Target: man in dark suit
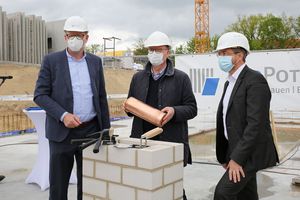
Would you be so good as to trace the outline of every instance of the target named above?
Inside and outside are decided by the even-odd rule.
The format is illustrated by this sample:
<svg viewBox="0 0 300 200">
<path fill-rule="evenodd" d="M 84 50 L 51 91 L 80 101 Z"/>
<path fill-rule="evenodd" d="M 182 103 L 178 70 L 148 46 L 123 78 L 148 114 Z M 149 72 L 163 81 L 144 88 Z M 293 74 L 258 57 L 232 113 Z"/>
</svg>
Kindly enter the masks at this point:
<svg viewBox="0 0 300 200">
<path fill-rule="evenodd" d="M 42 108 L 46 111 L 46 136 L 49 140 L 50 154 L 50 200 L 67 200 L 68 185 L 75 158 L 77 166 L 78 190 L 78 200 L 82 198 L 82 153 L 75 144 L 71 144 L 71 140 L 85 138 L 87 134 L 90 134 L 110 127 L 109 114 L 103 72 L 102 63 L 100 58 L 91 54 L 84 52 L 85 45 L 88 40 L 88 30 L 86 22 L 80 17 L 76 16 L 72 16 L 66 20 L 64 27 L 65 35 L 67 46 L 65 50 L 46 55 L 43 60 L 37 82 L 34 94 L 34 101 Z"/>
<path fill-rule="evenodd" d="M 250 53 L 249 44 L 247 38 L 242 34 L 235 32 L 229 32 L 222 35 L 219 39 L 216 51 L 218 55 L 219 66 L 224 72 L 228 72 L 228 80 L 225 85 L 223 94 L 218 108 L 217 115 L 216 146 L 216 155 L 218 160 L 222 165 L 227 170 L 215 188 L 214 200 L 258 200 L 256 175 L 256 171 L 276 165 L 279 162 L 270 127 L 269 114 L 271 94 L 267 81 L 262 74 L 249 68 L 245 62 L 246 56 Z"/>
</svg>

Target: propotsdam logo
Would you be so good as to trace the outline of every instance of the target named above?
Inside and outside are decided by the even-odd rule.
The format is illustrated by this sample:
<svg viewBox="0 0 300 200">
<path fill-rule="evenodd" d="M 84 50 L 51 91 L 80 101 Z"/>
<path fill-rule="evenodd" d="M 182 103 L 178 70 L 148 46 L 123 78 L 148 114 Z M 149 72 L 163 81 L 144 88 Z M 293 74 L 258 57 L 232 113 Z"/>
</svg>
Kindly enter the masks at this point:
<svg viewBox="0 0 300 200">
<path fill-rule="evenodd" d="M 216 92 L 219 80 L 219 78 L 213 78 L 209 77 L 211 78 L 206 78 L 206 80 L 202 91 L 202 95 L 205 96 L 214 96 Z"/>
<path fill-rule="evenodd" d="M 190 69 L 189 74 L 190 72 L 190 77 L 192 85 L 193 91 L 195 93 L 201 93 L 203 97 L 204 96 L 214 96 L 216 92 L 220 78 L 215 78 L 213 68 L 193 68 L 195 69 Z"/>
</svg>

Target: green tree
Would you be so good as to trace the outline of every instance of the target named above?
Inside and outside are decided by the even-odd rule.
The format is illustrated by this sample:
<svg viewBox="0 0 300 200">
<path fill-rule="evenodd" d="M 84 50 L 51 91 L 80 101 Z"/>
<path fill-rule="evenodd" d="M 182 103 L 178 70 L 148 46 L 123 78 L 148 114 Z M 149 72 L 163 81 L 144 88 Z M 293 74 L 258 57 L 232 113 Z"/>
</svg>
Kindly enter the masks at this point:
<svg viewBox="0 0 300 200">
<path fill-rule="evenodd" d="M 252 50 L 269 49 L 274 49 L 291 48 L 300 47 L 299 40 L 299 25 L 296 24 L 300 22 L 299 17 L 296 19 L 282 15 L 281 17 L 277 17 L 271 14 L 267 14 L 266 16 L 260 15 L 244 16 L 239 16 L 237 21 L 231 25 L 226 29 L 226 32 L 230 31 L 234 31 L 243 33 L 248 39 Z"/>
<path fill-rule="evenodd" d="M 283 17 L 282 18 L 273 16 L 274 15 L 268 14 L 261 23 L 258 29 L 262 46 L 265 49 L 272 49 L 281 48 L 279 49 L 285 48 L 288 41 L 293 38 L 292 33 L 291 24 L 288 19 L 287 19 Z"/>
<path fill-rule="evenodd" d="M 210 42 L 210 51 L 214 51 L 217 47 L 217 43 L 220 36 L 218 35 L 213 35 L 215 36 L 211 37 Z"/>
<path fill-rule="evenodd" d="M 187 42 L 186 47 L 188 53 L 195 53 L 196 52 L 195 47 L 195 37 L 193 37 Z"/>
<path fill-rule="evenodd" d="M 102 45 L 98 44 L 92 44 L 87 46 L 86 46 L 85 50 L 90 53 L 95 54 L 98 52 L 102 49 Z"/>
<path fill-rule="evenodd" d="M 188 41 L 186 42 L 185 51 L 185 53 L 189 53 L 191 54 L 196 53 L 195 42 L 195 37 L 193 37 Z M 214 36 L 210 38 L 210 44 L 209 51 L 212 51 L 216 49 L 218 38 L 221 36 L 217 35 L 214 35 Z"/>
<path fill-rule="evenodd" d="M 187 53 L 186 46 L 184 44 L 180 44 L 182 45 L 178 45 L 180 46 L 175 49 L 175 54 L 186 54 Z"/>
<path fill-rule="evenodd" d="M 300 17 L 299 15 L 297 19 L 295 19 L 295 20 L 293 24 L 294 24 L 294 28 L 295 34 L 297 37 L 298 39 L 300 36 Z"/>
<path fill-rule="evenodd" d="M 146 55 L 148 54 L 148 50 L 145 46 L 144 44 L 144 40 L 143 39 L 139 39 L 136 43 L 135 45 L 134 43 L 134 49 L 133 47 L 134 51 L 133 50 L 134 54 L 135 55 Z"/>
<path fill-rule="evenodd" d="M 260 24 L 263 19 L 263 16 L 261 15 L 257 15 L 255 16 L 248 16 L 250 17 L 244 16 L 238 16 L 238 21 L 229 26 L 226 30 L 226 32 L 233 31 L 242 33 L 247 37 L 249 41 L 250 49 L 262 49 L 259 36 L 259 30 L 258 32 L 259 26 Z"/>
</svg>

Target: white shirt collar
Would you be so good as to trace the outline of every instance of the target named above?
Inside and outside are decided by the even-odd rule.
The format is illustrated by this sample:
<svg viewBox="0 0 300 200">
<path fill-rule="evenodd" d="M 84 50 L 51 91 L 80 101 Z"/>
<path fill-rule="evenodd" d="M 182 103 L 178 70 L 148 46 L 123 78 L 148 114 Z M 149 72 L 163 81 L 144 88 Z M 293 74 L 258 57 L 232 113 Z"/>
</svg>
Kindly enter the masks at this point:
<svg viewBox="0 0 300 200">
<path fill-rule="evenodd" d="M 73 60 L 77 61 L 81 61 L 85 59 L 86 55 L 85 51 L 83 57 L 79 60 L 76 59 L 72 56 L 71 56 L 67 50 L 67 47 L 66 50 L 67 57 L 72 59 Z"/>
<path fill-rule="evenodd" d="M 245 63 L 239 67 L 232 75 L 228 75 L 227 80 L 230 82 L 235 82 L 238 78 L 241 72 L 244 68 L 246 65 L 246 63 Z"/>
</svg>

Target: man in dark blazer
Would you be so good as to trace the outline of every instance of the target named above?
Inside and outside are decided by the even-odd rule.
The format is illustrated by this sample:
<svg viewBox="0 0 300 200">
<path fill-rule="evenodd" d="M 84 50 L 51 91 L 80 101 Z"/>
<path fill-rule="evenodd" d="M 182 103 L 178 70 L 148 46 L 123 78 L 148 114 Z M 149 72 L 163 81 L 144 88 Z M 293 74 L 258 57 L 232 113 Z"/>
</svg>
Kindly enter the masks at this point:
<svg viewBox="0 0 300 200">
<path fill-rule="evenodd" d="M 85 45 L 88 40 L 88 30 L 86 22 L 80 17 L 76 16 L 72 16 L 66 20 L 64 27 L 65 35 L 65 39 L 67 43 L 67 48 L 62 51 L 49 54 L 44 57 L 36 85 L 34 96 L 34 101 L 42 108 L 46 111 L 46 136 L 49 140 L 50 154 L 50 172 L 49 176 L 50 180 L 50 200 L 67 200 L 68 186 L 69 181 L 74 162 L 74 155 L 75 157 L 77 166 L 78 190 L 78 200 L 82 198 L 82 153 L 75 144 L 71 144 L 71 140 L 84 138 L 89 134 L 105 129 L 110 128 L 109 113 L 103 73 L 102 63 L 100 58 L 91 54 L 84 52 Z"/>
<path fill-rule="evenodd" d="M 151 139 L 171 142 L 184 143 L 184 166 L 192 163 L 188 137 L 188 120 L 194 118 L 197 114 L 197 104 L 192 89 L 190 80 L 187 74 L 173 67 L 172 63 L 169 59 L 171 43 L 169 37 L 162 32 L 156 31 L 149 36 L 145 42 L 145 45 L 148 49 L 148 56 L 149 62 L 146 64 L 145 69 L 135 74 L 132 79 L 129 90 L 128 97 L 134 97 L 153 107 L 158 109 L 166 113 L 163 119 L 163 133 Z M 156 126 L 140 118 L 135 116 L 133 120 L 132 128 L 130 137 L 140 138 L 142 134 L 156 127 Z M 187 199 L 183 193 L 183 200 Z"/>
<path fill-rule="evenodd" d="M 228 73 L 228 80 L 225 85 L 222 97 L 217 112 L 216 147 L 216 155 L 218 160 L 226 170 L 226 172 L 216 186 L 214 197 L 215 200 L 258 200 L 256 173 L 259 170 L 274 166 L 279 162 L 277 152 L 273 140 L 270 124 L 269 116 L 271 93 L 267 82 L 261 73 L 253 70 L 246 65 L 245 60 L 250 50 L 247 38 L 242 34 L 235 32 L 229 32 L 222 35 L 218 40 L 217 51 L 220 69 Z"/>
</svg>

